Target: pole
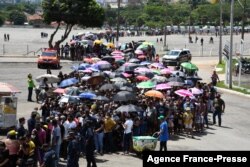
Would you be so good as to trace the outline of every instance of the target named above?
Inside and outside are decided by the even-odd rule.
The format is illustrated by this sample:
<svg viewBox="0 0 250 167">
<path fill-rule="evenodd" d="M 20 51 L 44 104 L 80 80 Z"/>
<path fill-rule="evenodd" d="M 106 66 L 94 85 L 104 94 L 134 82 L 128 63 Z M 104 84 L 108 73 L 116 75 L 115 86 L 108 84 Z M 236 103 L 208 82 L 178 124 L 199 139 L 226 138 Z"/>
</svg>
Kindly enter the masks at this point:
<svg viewBox="0 0 250 167">
<path fill-rule="evenodd" d="M 120 0 L 116 0 L 118 1 L 118 5 L 117 16 L 117 27 L 116 40 L 116 44 L 118 48 L 119 37 L 119 33 L 120 23 Z"/>
<path fill-rule="evenodd" d="M 222 64 L 222 0 L 220 0 L 220 24 L 219 33 L 220 33 L 219 36 L 220 34 L 219 41 L 219 64 Z"/>
<path fill-rule="evenodd" d="M 164 29 L 164 50 L 166 46 L 166 40 L 167 32 L 167 28 L 165 24 Z"/>
<path fill-rule="evenodd" d="M 234 0 L 231 0 L 231 5 L 230 20 L 230 46 L 229 61 L 229 89 L 232 89 L 232 64 L 233 48 L 233 27 L 234 11 Z"/>
</svg>

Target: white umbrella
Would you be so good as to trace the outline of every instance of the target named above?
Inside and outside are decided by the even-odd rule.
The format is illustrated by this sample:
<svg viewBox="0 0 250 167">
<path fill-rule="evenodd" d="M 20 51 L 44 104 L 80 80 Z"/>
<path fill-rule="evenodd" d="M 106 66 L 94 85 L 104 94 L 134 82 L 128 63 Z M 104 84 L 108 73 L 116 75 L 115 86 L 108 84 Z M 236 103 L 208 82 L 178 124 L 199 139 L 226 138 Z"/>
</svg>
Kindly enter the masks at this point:
<svg viewBox="0 0 250 167">
<path fill-rule="evenodd" d="M 60 81 L 60 77 L 59 79 L 56 75 L 48 74 L 44 74 L 39 76 L 35 79 L 37 82 L 41 82 L 44 78 L 47 78 L 48 79 L 47 83 L 56 83 Z"/>
</svg>

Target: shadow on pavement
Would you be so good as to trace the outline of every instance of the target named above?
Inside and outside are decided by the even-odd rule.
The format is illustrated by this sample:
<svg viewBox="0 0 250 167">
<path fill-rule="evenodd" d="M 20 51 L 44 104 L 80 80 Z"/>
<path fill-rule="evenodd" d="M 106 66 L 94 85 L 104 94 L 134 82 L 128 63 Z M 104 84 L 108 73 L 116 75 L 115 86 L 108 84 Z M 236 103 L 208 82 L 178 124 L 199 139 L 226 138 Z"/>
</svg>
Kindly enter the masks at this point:
<svg viewBox="0 0 250 167">
<path fill-rule="evenodd" d="M 181 139 L 186 139 L 184 138 L 179 135 L 170 135 L 170 140 L 175 141 L 177 141 Z"/>
<path fill-rule="evenodd" d="M 110 160 L 96 158 L 96 163 L 105 163 L 106 162 Z"/>
</svg>

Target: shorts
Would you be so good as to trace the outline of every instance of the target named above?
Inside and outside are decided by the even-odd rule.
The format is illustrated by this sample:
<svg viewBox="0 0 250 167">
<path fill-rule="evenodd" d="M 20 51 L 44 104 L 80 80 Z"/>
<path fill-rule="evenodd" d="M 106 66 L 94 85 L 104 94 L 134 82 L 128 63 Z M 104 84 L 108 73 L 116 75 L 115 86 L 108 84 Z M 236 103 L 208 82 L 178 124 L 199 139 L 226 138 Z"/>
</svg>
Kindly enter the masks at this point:
<svg viewBox="0 0 250 167">
<path fill-rule="evenodd" d="M 185 128 L 188 129 L 192 129 L 192 123 L 188 124 L 185 124 Z"/>
</svg>

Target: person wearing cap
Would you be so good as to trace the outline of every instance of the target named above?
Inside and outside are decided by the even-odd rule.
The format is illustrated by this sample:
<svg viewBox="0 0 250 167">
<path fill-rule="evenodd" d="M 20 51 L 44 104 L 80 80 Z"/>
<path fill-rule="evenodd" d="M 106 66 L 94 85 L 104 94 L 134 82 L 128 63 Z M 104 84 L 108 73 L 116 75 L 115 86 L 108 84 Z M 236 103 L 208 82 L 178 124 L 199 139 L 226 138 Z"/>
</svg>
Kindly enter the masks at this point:
<svg viewBox="0 0 250 167">
<path fill-rule="evenodd" d="M 184 123 L 187 135 L 186 133 L 187 138 L 189 133 L 193 139 L 194 138 L 193 133 L 193 125 L 192 127 L 193 123 L 193 114 L 191 113 L 191 109 L 190 107 L 186 107 L 185 111 L 186 110 L 183 115 Z"/>
<path fill-rule="evenodd" d="M 218 115 L 219 126 L 221 126 L 222 121 L 221 116 L 223 112 L 224 114 L 225 107 L 225 103 L 223 99 L 221 99 L 221 95 L 219 93 L 216 97 L 216 99 L 215 99 L 213 104 L 214 108 L 213 119 L 213 124 L 216 124 L 216 116 Z"/>
<path fill-rule="evenodd" d="M 4 142 L 0 141 L 0 167 L 8 167 L 10 166 L 9 155 L 9 151 L 10 150 L 6 149 L 6 146 Z"/>
<path fill-rule="evenodd" d="M 12 130 L 7 133 L 7 139 L 3 142 L 5 142 L 6 147 L 9 151 L 10 167 L 16 167 L 16 163 L 18 155 L 19 147 L 20 146 L 17 139 L 16 140 L 17 132 L 14 130 Z"/>
<path fill-rule="evenodd" d="M 32 78 L 32 75 L 30 74 L 28 74 L 27 78 L 28 76 L 27 84 L 28 82 L 28 97 L 27 101 L 32 102 L 33 102 L 32 97 L 33 88 L 35 88 L 35 86 L 34 82 Z"/>
<path fill-rule="evenodd" d="M 168 136 L 168 125 L 166 120 L 164 116 L 162 115 L 158 117 L 158 120 L 160 120 L 160 131 L 156 133 L 159 135 L 160 145 L 160 151 L 167 151 L 167 142 L 169 137 Z"/>
<path fill-rule="evenodd" d="M 41 167 L 56 167 L 56 161 L 58 158 L 55 151 L 48 145 L 50 144 L 43 144 L 42 149 L 44 151 L 43 164 L 42 163 Z"/>
</svg>

